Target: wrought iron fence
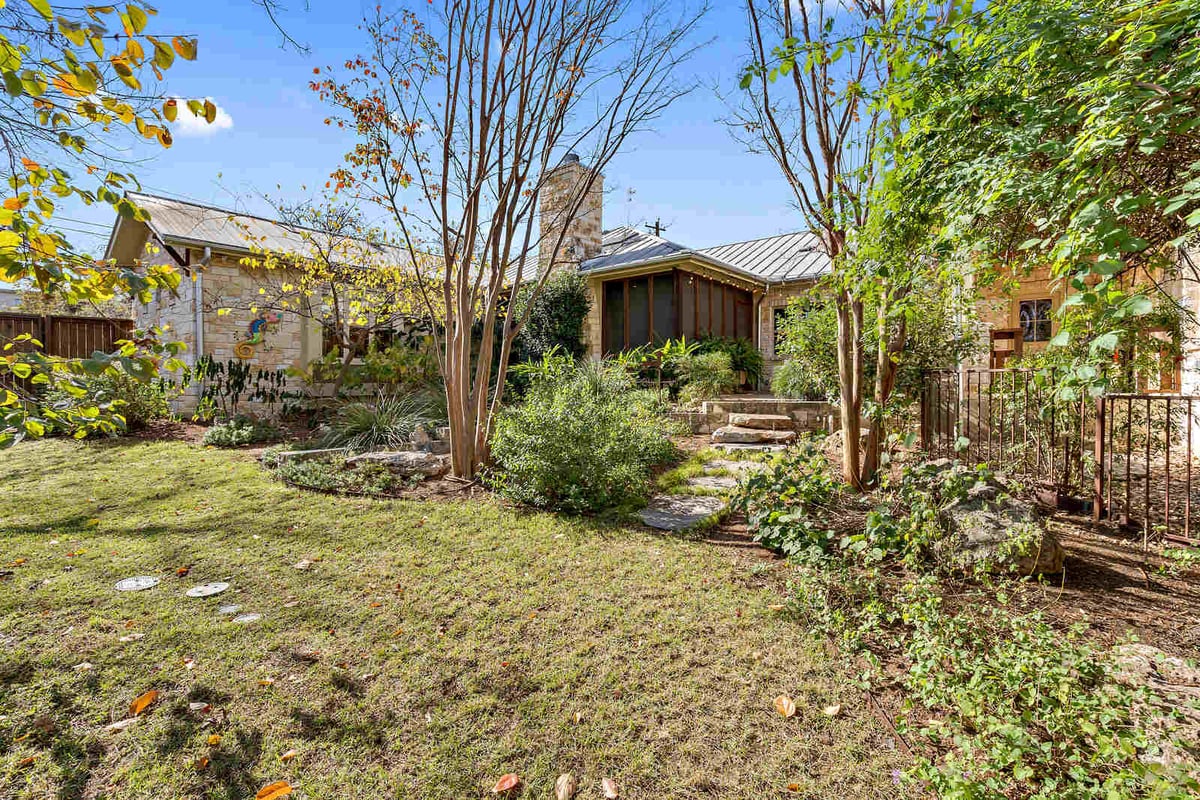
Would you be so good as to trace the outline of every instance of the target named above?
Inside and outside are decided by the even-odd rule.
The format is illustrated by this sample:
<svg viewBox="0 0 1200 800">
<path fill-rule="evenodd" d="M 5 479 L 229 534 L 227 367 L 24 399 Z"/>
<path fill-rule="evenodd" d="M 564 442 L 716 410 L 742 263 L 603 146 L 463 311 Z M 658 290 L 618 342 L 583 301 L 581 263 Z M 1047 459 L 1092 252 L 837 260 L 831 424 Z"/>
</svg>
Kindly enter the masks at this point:
<svg viewBox="0 0 1200 800">
<path fill-rule="evenodd" d="M 1174 540 L 1198 543 L 1191 528 L 1193 503 L 1200 498 L 1192 479 L 1196 454 L 1193 445 L 1200 397 L 1162 394 L 1109 394 L 1066 401 L 1059 397 L 1051 380 L 1036 371 L 1016 369 L 958 369 L 926 372 L 921 413 L 921 442 L 929 457 L 953 457 L 972 464 L 984 463 L 1036 486 L 1058 505 L 1089 514 L 1098 522 L 1104 520 Z"/>
</svg>

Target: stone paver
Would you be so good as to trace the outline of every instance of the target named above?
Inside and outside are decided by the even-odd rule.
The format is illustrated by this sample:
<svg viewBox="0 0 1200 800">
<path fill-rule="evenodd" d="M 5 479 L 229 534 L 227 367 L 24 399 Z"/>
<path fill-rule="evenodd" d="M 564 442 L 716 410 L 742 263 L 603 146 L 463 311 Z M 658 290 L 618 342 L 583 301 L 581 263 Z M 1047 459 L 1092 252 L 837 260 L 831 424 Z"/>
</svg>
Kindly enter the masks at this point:
<svg viewBox="0 0 1200 800">
<path fill-rule="evenodd" d="M 686 486 L 706 489 L 729 490 L 736 488 L 738 482 L 736 477 L 732 476 L 714 476 L 705 475 L 691 478 L 686 481 Z"/>
<path fill-rule="evenodd" d="M 724 510 L 727 504 L 724 498 L 712 496 L 682 495 L 659 495 L 651 500 L 647 508 L 638 513 L 644 524 L 654 528 L 676 532 L 685 530 L 710 517 Z"/>
<path fill-rule="evenodd" d="M 767 470 L 769 465 L 763 462 L 755 461 L 739 461 L 723 459 L 718 459 L 704 464 L 703 469 L 711 471 L 722 470 L 739 473 L 756 472 Z"/>
</svg>

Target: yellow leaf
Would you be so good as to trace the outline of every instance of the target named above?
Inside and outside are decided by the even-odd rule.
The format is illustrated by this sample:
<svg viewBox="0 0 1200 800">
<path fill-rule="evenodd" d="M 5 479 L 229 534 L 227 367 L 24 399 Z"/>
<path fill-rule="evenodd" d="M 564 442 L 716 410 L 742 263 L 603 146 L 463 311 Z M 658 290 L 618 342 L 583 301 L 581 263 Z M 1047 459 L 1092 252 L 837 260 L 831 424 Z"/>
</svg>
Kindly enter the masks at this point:
<svg viewBox="0 0 1200 800">
<path fill-rule="evenodd" d="M 785 695 L 781 695 L 774 699 L 774 707 L 784 718 L 789 718 L 795 715 L 796 711 L 796 707 L 794 701 L 789 697 Z"/>
<path fill-rule="evenodd" d="M 263 787 L 255 794 L 255 800 L 277 800 L 289 795 L 293 792 L 293 788 L 287 781 L 277 781 Z"/>
<path fill-rule="evenodd" d="M 290 761 L 298 756 L 298 752 L 294 749 L 290 749 L 284 753 L 280 756 L 280 760 L 284 762 Z"/>
<path fill-rule="evenodd" d="M 155 690 L 151 690 L 137 697 L 131 704 L 129 711 L 130 715 L 135 717 L 138 716 L 157 700 L 159 693 Z"/>
<path fill-rule="evenodd" d="M 210 762 L 210 758 L 203 756 L 198 759 L 196 763 L 196 767 L 197 771 L 204 771 L 208 766 Z"/>
<path fill-rule="evenodd" d="M 212 734 L 207 737 L 207 744 L 211 746 L 216 746 L 220 744 L 222 738 L 220 734 Z"/>
<path fill-rule="evenodd" d="M 197 53 L 197 43 L 196 39 L 186 39 L 179 36 L 172 37 L 172 45 L 176 53 L 186 60 L 195 60 Z"/>
</svg>

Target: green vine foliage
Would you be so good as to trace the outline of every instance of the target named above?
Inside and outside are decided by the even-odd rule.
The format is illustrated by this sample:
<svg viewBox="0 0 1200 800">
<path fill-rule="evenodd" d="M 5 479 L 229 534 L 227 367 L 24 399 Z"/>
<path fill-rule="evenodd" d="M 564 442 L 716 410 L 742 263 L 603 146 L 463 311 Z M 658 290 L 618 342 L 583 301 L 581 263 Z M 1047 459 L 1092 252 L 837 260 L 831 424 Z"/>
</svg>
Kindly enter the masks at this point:
<svg viewBox="0 0 1200 800">
<path fill-rule="evenodd" d="M 520 335 L 520 341 L 525 357 L 519 360 L 536 359 L 556 348 L 568 355 L 577 358 L 584 356 L 583 325 L 591 306 L 591 298 L 584 277 L 576 272 L 562 271 L 552 276 L 533 300 L 526 323 Z M 532 293 L 532 286 L 520 293 L 518 310 L 529 304 L 528 296 Z"/>
<path fill-rule="evenodd" d="M 848 662 L 859 667 L 858 681 L 864 688 L 900 686 L 909 700 L 897 728 L 916 751 L 915 762 L 896 777 L 914 793 L 959 800 L 1063 800 L 1194 797 L 1200 786 L 1191 772 L 1200 762 L 1163 763 L 1164 740 L 1151 740 L 1144 714 L 1154 707 L 1149 689 L 1127 687 L 1115 679 L 1116 663 L 1110 652 L 1092 645 L 1082 626 L 1060 631 L 1040 614 L 1019 610 L 1013 602 L 1018 585 L 1013 578 L 976 575 L 974 582 L 947 587 L 931 563 L 932 546 L 943 534 L 938 518 L 944 509 L 990 475 L 987 470 L 919 465 L 882 487 L 864 523 L 839 520 L 859 502 L 841 490 L 816 442 L 807 440 L 766 471 L 748 478 L 735 496 L 733 505 L 746 513 L 756 539 L 791 556 L 797 565 L 793 585 L 794 607 L 813 633 L 835 641 Z M 1171 747 L 1196 759 L 1195 744 L 1167 739 Z"/>
<path fill-rule="evenodd" d="M 1200 143 L 1195 134 L 1200 112 L 1200 18 L 1194 0 L 1000 0 L 982 6 L 958 0 L 936 14 L 925 2 L 901 3 L 881 35 L 895 38 L 893 78 L 880 101 L 904 120 L 904 134 L 890 151 L 897 165 L 893 191 L 905 197 L 906 213 L 930 217 L 940 235 L 968 254 L 978 270 L 1046 266 L 1071 291 L 1065 307 L 1088 313 L 1065 313 L 1055 345 L 1067 345 L 1081 336 L 1088 338 L 1089 360 L 1075 364 L 1078 383 L 1100 382 L 1094 365 L 1111 356 L 1134 321 L 1155 311 L 1150 296 L 1131 287 L 1140 283 L 1160 285 L 1174 275 L 1200 224 Z"/>
</svg>

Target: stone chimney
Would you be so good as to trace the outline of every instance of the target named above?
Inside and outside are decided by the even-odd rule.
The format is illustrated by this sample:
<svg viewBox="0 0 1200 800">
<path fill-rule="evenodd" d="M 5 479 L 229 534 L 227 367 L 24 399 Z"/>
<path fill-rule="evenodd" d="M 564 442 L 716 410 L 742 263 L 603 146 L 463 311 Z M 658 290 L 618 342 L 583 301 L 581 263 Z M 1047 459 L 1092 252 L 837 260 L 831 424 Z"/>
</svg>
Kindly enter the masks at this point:
<svg viewBox="0 0 1200 800">
<path fill-rule="evenodd" d="M 581 203 L 577 200 L 584 184 L 591 172 L 574 153 L 568 153 L 560 164 L 547 174 L 541 189 L 540 222 L 539 269 L 544 269 L 551 260 L 559 232 L 565 228 L 566 233 L 559 248 L 555 269 L 576 268 L 581 262 L 599 255 L 601 247 L 603 190 L 603 176 L 598 175 Z M 578 205 L 572 216 L 572 205 Z"/>
</svg>

